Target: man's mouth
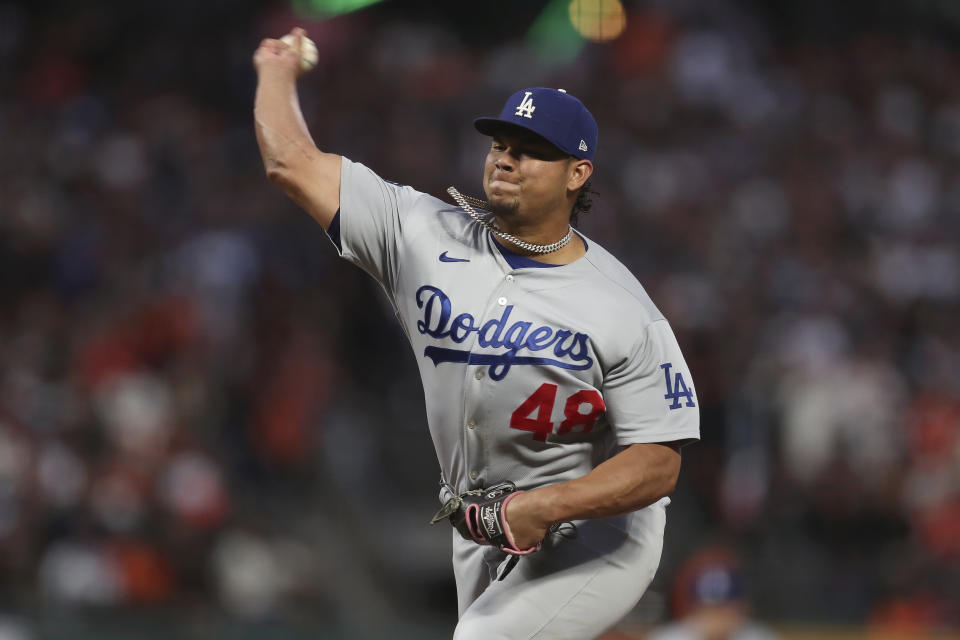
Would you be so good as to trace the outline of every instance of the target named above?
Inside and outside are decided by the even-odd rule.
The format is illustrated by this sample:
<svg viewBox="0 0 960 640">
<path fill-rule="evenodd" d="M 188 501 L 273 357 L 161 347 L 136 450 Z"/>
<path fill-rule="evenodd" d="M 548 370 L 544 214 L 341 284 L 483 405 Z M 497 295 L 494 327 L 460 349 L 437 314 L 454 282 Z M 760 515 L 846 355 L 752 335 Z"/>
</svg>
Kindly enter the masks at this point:
<svg viewBox="0 0 960 640">
<path fill-rule="evenodd" d="M 512 180 L 507 179 L 501 175 L 492 175 L 490 181 L 490 186 L 508 185 L 512 187 L 516 187 L 518 183 Z"/>
</svg>

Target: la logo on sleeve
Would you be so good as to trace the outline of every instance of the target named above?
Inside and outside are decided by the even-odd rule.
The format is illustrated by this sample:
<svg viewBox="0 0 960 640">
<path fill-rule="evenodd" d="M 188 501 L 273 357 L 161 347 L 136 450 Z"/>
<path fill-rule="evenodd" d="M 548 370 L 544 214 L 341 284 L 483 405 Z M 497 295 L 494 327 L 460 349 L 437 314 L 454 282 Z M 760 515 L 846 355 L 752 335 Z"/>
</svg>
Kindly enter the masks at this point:
<svg viewBox="0 0 960 640">
<path fill-rule="evenodd" d="M 680 398 L 686 398 L 686 407 L 695 407 L 692 390 L 688 388 L 681 372 L 677 372 L 672 380 L 671 373 L 672 363 L 667 362 L 659 366 L 664 370 L 665 380 L 667 392 L 663 398 L 674 401 L 668 408 L 672 410 L 681 408 Z"/>
</svg>

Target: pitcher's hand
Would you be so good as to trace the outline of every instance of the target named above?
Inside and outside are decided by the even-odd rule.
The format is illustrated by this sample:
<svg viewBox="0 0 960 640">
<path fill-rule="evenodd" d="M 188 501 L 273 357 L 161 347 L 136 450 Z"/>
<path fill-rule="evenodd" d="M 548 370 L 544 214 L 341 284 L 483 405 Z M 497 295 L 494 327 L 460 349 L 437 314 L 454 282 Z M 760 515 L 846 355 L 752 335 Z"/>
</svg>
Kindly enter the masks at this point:
<svg viewBox="0 0 960 640">
<path fill-rule="evenodd" d="M 306 36 L 306 30 L 296 27 L 289 32 L 295 39 L 296 45 L 292 48 L 279 39 L 268 38 L 263 40 L 255 52 L 253 58 L 254 66 L 258 74 L 271 73 L 278 73 L 295 79 L 303 72 L 300 62 L 300 53 L 301 37 Z"/>
</svg>

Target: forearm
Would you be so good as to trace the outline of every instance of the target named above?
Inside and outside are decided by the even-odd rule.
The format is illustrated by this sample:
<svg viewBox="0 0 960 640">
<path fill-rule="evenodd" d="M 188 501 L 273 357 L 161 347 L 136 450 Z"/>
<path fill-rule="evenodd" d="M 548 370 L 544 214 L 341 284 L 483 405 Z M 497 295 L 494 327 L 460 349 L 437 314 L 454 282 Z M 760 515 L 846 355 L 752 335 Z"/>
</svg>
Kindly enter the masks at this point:
<svg viewBox="0 0 960 640">
<path fill-rule="evenodd" d="M 572 520 L 612 517 L 631 512 L 649 505 L 672 492 L 679 472 L 680 454 L 676 449 L 667 445 L 651 444 L 630 446 L 583 477 L 530 491 L 524 494 L 525 509 L 545 525 Z"/>
<path fill-rule="evenodd" d="M 317 151 L 315 143 L 311 137 L 299 105 L 295 77 L 276 69 L 267 69 L 259 73 L 255 97 L 254 114 L 256 136 L 265 168 L 270 178 L 275 178 L 278 172 L 289 170 L 299 162 L 310 162 L 313 154 Z"/>
</svg>

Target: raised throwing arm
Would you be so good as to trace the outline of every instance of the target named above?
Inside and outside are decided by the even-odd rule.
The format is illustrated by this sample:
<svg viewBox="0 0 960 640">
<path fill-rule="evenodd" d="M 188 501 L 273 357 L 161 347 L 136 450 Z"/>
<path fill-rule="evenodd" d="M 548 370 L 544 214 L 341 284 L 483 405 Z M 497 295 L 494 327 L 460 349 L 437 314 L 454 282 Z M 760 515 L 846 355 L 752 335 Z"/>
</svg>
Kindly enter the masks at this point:
<svg viewBox="0 0 960 640">
<path fill-rule="evenodd" d="M 258 77 L 254 110 L 255 131 L 267 176 L 326 229 L 339 209 L 341 159 L 339 155 L 326 153 L 318 149 L 311 136 L 300 108 L 297 90 L 297 80 L 301 72 L 299 47 L 305 30 L 296 28 L 291 31 L 297 45 L 290 47 L 279 39 L 264 39 L 252 58 Z"/>
</svg>

